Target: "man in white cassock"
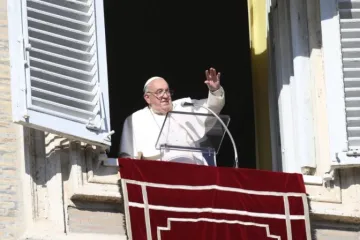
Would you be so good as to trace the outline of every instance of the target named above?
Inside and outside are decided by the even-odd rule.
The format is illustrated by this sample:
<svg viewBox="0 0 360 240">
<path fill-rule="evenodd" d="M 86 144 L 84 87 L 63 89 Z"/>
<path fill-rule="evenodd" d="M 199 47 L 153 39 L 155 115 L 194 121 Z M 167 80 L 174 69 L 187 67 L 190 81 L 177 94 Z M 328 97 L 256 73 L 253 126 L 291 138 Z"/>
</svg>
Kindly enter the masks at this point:
<svg viewBox="0 0 360 240">
<path fill-rule="evenodd" d="M 166 115 L 169 111 L 192 112 L 210 114 L 207 110 L 198 106 L 204 106 L 219 114 L 225 103 L 225 95 L 224 90 L 220 84 L 220 74 L 213 68 L 210 69 L 205 71 L 206 78 L 205 83 L 209 89 L 208 98 L 199 100 L 193 99 L 189 97 L 172 101 L 172 93 L 166 80 L 160 77 L 152 77 L 144 84 L 144 96 L 147 106 L 144 108 L 135 112 L 126 118 L 123 127 L 120 146 L 120 157 L 128 157 L 138 159 L 164 160 L 205 165 L 209 165 L 201 153 L 182 152 L 170 151 L 166 154 L 155 146 L 162 128 L 166 128 L 164 122 Z M 171 125 L 171 133 L 167 136 L 175 139 L 180 145 L 194 147 L 197 141 L 201 139 L 206 133 L 205 119 L 198 119 L 186 114 L 182 114 L 183 116 L 176 119 L 175 124 Z M 193 103 L 195 107 L 185 107 L 180 104 L 187 102 Z"/>
</svg>

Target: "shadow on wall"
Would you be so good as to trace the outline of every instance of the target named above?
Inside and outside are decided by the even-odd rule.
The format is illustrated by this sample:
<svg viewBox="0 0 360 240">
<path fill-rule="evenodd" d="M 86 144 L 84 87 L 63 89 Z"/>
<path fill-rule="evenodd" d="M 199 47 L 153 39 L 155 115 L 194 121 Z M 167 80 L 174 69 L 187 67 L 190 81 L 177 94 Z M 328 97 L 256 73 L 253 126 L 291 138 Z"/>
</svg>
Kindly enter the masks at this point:
<svg viewBox="0 0 360 240">
<path fill-rule="evenodd" d="M 272 109 L 270 111 L 270 123 L 275 133 L 272 137 L 272 146 L 278 150 L 274 155 L 278 158 L 276 169 L 280 171 L 284 168 L 283 164 L 292 165 L 299 169 L 304 166 L 312 166 L 311 175 L 322 167 L 316 161 L 321 155 L 325 156 L 325 141 L 328 130 L 327 124 L 324 120 L 324 116 L 326 115 L 325 86 L 322 61 L 322 48 L 321 21 L 325 21 L 334 17 L 336 13 L 334 12 L 321 16 L 320 11 L 320 0 L 312 1 L 299 1 L 295 4 L 290 4 L 289 0 L 278 1 L 270 7 L 267 14 L 269 43 L 269 97 Z M 291 163 L 281 163 L 282 155 L 287 153 L 281 153 L 281 149 L 288 149 L 287 143 L 290 146 L 299 146 L 299 134 L 309 129 L 302 129 L 304 119 L 312 119 L 316 128 L 313 129 L 314 136 L 302 136 L 307 140 L 305 144 L 310 143 L 306 153 L 298 161 Z M 310 67 L 308 72 L 304 72 L 306 69 L 302 63 L 295 65 L 295 61 L 302 61 L 307 60 Z M 301 88 L 296 89 L 298 85 L 303 85 L 307 80 L 305 89 L 311 89 L 310 92 L 301 92 Z M 291 133 L 287 132 L 280 133 L 280 122 L 284 129 L 290 129 Z M 305 115 L 296 115 L 299 111 L 292 111 L 296 105 L 300 109 L 300 113 Z M 309 102 L 309 95 L 311 103 L 304 108 L 301 108 Z M 308 74 L 308 79 L 303 78 Z M 300 93 L 297 97 L 296 93 Z M 292 125 L 295 127 L 288 127 Z"/>
<path fill-rule="evenodd" d="M 124 202 L 122 197 L 121 199 L 120 210 L 122 214 L 123 212 L 123 228 L 125 232 L 125 234 L 127 237 L 128 239 L 127 227 L 126 222 L 125 207 Z M 120 180 L 119 178 L 118 183 L 119 188 L 120 196 L 124 196 L 123 193 L 122 185 L 121 182 L 121 178 Z"/>
</svg>

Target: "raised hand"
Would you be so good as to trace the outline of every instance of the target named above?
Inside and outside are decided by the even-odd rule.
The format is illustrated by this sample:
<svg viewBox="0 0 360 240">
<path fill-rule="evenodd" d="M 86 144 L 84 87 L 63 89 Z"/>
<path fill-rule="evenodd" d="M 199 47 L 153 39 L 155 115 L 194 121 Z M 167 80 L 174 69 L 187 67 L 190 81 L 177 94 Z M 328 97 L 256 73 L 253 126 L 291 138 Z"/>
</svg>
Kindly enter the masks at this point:
<svg viewBox="0 0 360 240">
<path fill-rule="evenodd" d="M 210 69 L 205 71 L 206 79 L 204 83 L 207 85 L 210 91 L 215 91 L 219 89 L 221 85 L 220 84 L 220 71 L 218 74 L 214 68 L 210 68 Z"/>
</svg>

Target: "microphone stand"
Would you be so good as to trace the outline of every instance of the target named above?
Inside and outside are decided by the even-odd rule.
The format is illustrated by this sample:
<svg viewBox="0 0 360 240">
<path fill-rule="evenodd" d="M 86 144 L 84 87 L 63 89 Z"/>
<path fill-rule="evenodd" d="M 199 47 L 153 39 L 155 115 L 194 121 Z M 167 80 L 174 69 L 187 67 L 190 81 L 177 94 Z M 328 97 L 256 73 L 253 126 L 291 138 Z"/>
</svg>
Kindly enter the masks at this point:
<svg viewBox="0 0 360 240">
<path fill-rule="evenodd" d="M 219 121 L 225 129 L 225 130 L 228 134 L 232 143 L 234 151 L 234 154 L 235 168 L 238 168 L 238 159 L 237 148 L 234 140 L 231 133 L 230 132 L 228 128 L 221 118 L 212 110 L 209 108 L 202 105 L 195 105 L 192 103 L 183 102 L 181 105 L 184 106 L 194 106 L 203 108 L 207 110 L 213 114 Z"/>
</svg>

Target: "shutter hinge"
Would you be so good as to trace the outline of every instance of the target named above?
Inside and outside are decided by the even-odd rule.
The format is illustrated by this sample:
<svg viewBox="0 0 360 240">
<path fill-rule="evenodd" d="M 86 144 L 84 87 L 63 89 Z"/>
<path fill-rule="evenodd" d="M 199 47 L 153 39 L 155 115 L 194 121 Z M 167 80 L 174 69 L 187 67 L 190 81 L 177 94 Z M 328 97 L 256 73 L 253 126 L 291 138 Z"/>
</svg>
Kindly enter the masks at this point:
<svg viewBox="0 0 360 240">
<path fill-rule="evenodd" d="M 351 151 L 347 151 L 346 154 L 347 156 L 352 157 L 358 156 L 359 158 L 360 154 L 360 151 L 354 150 L 349 150 Z"/>
<path fill-rule="evenodd" d="M 98 115 L 93 119 L 89 119 L 86 125 L 86 129 L 87 127 L 88 129 L 97 131 L 101 130 L 101 126 L 102 124 L 103 118 L 99 118 L 101 117 Z"/>
<path fill-rule="evenodd" d="M 28 53 L 31 49 L 31 44 L 25 42 L 25 38 L 21 35 L 20 35 L 17 40 L 18 44 L 19 42 L 21 47 L 22 48 L 24 61 L 24 65 L 25 67 L 29 67 L 29 58 Z"/>
<path fill-rule="evenodd" d="M 102 121 L 105 119 L 98 117 L 100 115 L 96 115 L 98 116 L 94 119 L 89 119 L 87 125 L 86 123 L 86 128 L 92 130 L 96 131 L 100 131 L 101 129 Z M 104 138 L 103 140 L 107 142 L 111 141 L 111 135 L 112 135 L 116 132 L 113 130 L 109 132 L 108 132 Z"/>
<path fill-rule="evenodd" d="M 105 119 L 106 118 L 101 117 L 100 114 L 103 116 L 104 116 L 104 114 L 102 110 L 104 106 L 103 107 L 102 100 L 103 102 L 102 93 L 100 89 L 100 94 L 98 94 L 98 98 L 100 106 L 99 105 L 98 114 L 92 120 L 90 117 L 86 125 L 86 128 L 91 130 L 100 131 L 101 129 L 101 127 Z M 109 132 L 108 132 L 104 138 L 103 140 L 107 142 L 110 142 L 111 140 L 111 135 L 112 135 L 116 132 L 113 130 Z M 98 88 L 100 87 L 98 86 L 97 86 Z"/>
<path fill-rule="evenodd" d="M 114 130 L 110 130 L 112 131 L 108 132 L 104 139 L 104 141 L 111 141 L 111 135 L 112 135 L 116 132 Z"/>
<path fill-rule="evenodd" d="M 24 55 L 24 63 L 25 67 L 28 67 L 26 68 L 30 67 L 30 64 L 29 53 L 31 50 L 31 46 L 32 48 L 31 44 L 27 43 L 26 44 L 24 40 L 24 50 L 25 48 Z"/>
<path fill-rule="evenodd" d="M 323 178 L 325 182 L 326 182 L 334 180 L 334 174 L 335 170 L 339 169 L 350 168 L 355 168 L 353 167 L 359 168 L 360 166 L 360 152 L 353 150 L 336 153 L 336 160 L 335 160 L 331 162 L 329 171 L 324 174 Z"/>
<path fill-rule="evenodd" d="M 89 118 L 89 119 L 86 125 L 86 128 L 97 131 L 101 130 L 102 123 L 104 119 L 100 114 L 101 114 L 101 106 L 99 106 L 99 102 L 98 101 L 96 108 L 97 106 L 97 115 L 93 118 Z M 98 93 L 97 97 L 100 102 L 101 105 L 100 95 Z M 97 88 L 99 88 L 98 85 Z"/>
</svg>

